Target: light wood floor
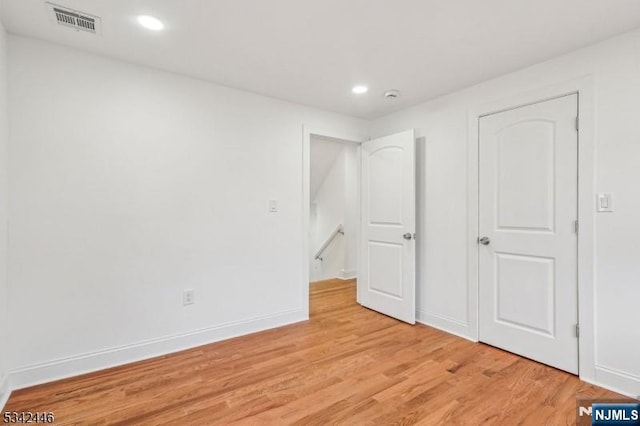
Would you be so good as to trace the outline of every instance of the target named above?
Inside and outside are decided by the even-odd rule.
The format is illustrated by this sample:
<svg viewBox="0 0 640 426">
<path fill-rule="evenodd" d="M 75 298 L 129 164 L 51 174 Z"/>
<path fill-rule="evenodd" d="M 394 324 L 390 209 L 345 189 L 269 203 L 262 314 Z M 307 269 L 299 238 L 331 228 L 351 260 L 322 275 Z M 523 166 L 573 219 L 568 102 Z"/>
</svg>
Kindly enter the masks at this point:
<svg viewBox="0 0 640 426">
<path fill-rule="evenodd" d="M 355 302 L 355 283 L 336 280 L 312 284 L 310 321 L 213 344 L 174 354 L 104 371 L 14 392 L 5 411 L 54 411 L 57 424 L 185 425 L 242 424 L 358 425 L 417 424 L 562 425 L 575 423 L 576 396 L 593 397 L 618 397 L 614 393 L 583 383 L 574 376 L 482 344 L 476 344 L 422 325 L 411 326 L 360 307 Z"/>
</svg>

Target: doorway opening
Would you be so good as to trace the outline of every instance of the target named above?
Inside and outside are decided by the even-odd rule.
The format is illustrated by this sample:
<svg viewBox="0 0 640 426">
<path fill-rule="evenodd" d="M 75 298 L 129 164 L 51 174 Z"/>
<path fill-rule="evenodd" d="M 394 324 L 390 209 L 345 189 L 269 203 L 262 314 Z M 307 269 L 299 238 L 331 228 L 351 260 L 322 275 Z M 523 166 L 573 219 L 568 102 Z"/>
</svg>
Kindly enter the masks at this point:
<svg viewBox="0 0 640 426">
<path fill-rule="evenodd" d="M 371 140 L 313 131 L 305 127 L 303 138 L 303 192 L 302 291 L 304 312 L 309 315 L 310 282 L 319 279 L 358 279 L 351 282 L 356 292 L 356 301 L 364 307 L 411 324 L 415 323 L 415 138 L 413 129 Z M 337 144 L 325 167 L 315 167 L 314 192 L 312 197 L 312 162 L 316 163 L 319 150 L 332 151 L 326 141 L 350 145 L 351 149 Z M 338 208 L 321 205 L 324 193 L 329 194 L 324 198 L 339 199 Z M 339 214 L 326 214 L 332 208 Z M 335 178 L 330 175 L 336 169 Z"/>
<path fill-rule="evenodd" d="M 309 225 L 308 229 L 309 241 L 309 285 L 338 284 L 342 281 L 346 284 L 354 285 L 357 278 L 358 243 L 359 229 L 359 144 L 349 141 L 314 134 L 310 135 L 309 159 L 310 168 L 309 187 Z"/>
</svg>

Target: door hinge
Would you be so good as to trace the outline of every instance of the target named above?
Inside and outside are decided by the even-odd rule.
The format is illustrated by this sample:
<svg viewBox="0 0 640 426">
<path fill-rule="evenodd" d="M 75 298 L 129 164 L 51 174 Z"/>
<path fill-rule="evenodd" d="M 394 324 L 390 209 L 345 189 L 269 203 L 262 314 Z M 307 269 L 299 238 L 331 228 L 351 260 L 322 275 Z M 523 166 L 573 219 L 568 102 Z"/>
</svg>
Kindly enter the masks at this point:
<svg viewBox="0 0 640 426">
<path fill-rule="evenodd" d="M 577 235 L 579 232 L 579 221 L 577 220 L 575 221 L 574 222 L 574 231 Z"/>
<path fill-rule="evenodd" d="M 575 324 L 575 337 L 578 338 L 580 337 L 580 326 L 579 324 Z"/>
<path fill-rule="evenodd" d="M 579 131 L 579 118 L 580 117 L 576 116 L 575 121 L 575 127 L 576 131 Z"/>
</svg>

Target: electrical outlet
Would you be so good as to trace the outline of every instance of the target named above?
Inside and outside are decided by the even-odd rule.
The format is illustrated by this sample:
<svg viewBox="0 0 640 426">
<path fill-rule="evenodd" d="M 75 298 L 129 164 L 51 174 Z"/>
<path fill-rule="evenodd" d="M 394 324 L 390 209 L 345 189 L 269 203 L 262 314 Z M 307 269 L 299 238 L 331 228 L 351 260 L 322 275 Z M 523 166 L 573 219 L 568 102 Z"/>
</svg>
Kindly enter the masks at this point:
<svg viewBox="0 0 640 426">
<path fill-rule="evenodd" d="M 194 290 L 190 289 L 185 289 L 183 292 L 183 305 L 190 305 L 194 303 L 195 302 L 194 295 Z"/>
</svg>

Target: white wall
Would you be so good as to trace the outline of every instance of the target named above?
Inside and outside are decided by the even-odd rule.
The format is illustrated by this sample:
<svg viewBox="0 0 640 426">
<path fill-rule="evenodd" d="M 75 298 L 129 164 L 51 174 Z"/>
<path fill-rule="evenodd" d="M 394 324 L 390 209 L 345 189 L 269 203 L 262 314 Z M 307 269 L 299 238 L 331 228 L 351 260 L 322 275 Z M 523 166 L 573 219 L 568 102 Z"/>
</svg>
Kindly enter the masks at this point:
<svg viewBox="0 0 640 426">
<path fill-rule="evenodd" d="M 7 311 L 8 307 L 7 296 L 7 204 L 8 200 L 7 183 L 7 153 L 9 130 L 8 131 L 7 108 L 7 35 L 0 19 L 0 343 L 0 410 L 8 396 L 7 381 L 8 363 L 8 350 L 12 346 L 8 339 L 8 316 Z"/>
<path fill-rule="evenodd" d="M 10 360 L 16 387 L 98 368 L 307 318 L 302 295 L 302 175 L 302 124 L 366 134 L 366 122 L 287 103 L 143 67 L 135 66 L 30 39 L 10 36 L 10 91 L 11 149 L 9 272 L 13 349 Z M 182 307 L 182 290 L 195 289 L 195 305 Z M 279 200 L 279 213 L 268 213 L 269 199 Z"/>
<path fill-rule="evenodd" d="M 311 200 L 310 235 L 311 258 L 310 263 L 310 280 L 314 281 L 332 278 L 347 278 L 355 275 L 357 252 L 358 213 L 357 208 L 357 144 L 343 143 L 312 138 L 311 161 L 312 171 L 314 167 L 314 161 L 313 153 L 321 150 L 313 148 L 315 144 L 340 144 L 341 148 L 333 163 L 316 192 L 315 197 Z M 314 260 L 315 254 L 339 224 L 343 225 L 344 235 L 337 235 L 331 244 L 325 251 L 323 255 L 323 261 Z"/>
<path fill-rule="evenodd" d="M 310 134 L 309 150 L 310 164 L 310 171 L 309 175 L 310 185 L 310 200 L 313 200 L 330 170 L 334 165 L 338 156 L 344 147 L 344 142 L 328 138 Z"/>
<path fill-rule="evenodd" d="M 591 74 L 595 80 L 597 140 L 596 191 L 615 193 L 615 213 L 599 214 L 596 219 L 595 307 L 595 382 L 635 395 L 640 395 L 640 311 L 640 227 L 637 222 L 640 209 L 640 139 L 638 129 L 638 116 L 640 112 L 640 30 L 619 37 L 572 53 L 377 120 L 372 124 L 372 137 L 380 136 L 410 128 L 416 128 L 419 142 L 424 144 L 420 158 L 422 198 L 425 206 L 419 213 L 419 317 L 425 322 L 467 336 L 473 336 L 469 326 L 469 283 L 467 277 L 467 245 L 471 236 L 467 235 L 467 131 L 469 111 L 484 104 Z"/>
</svg>

